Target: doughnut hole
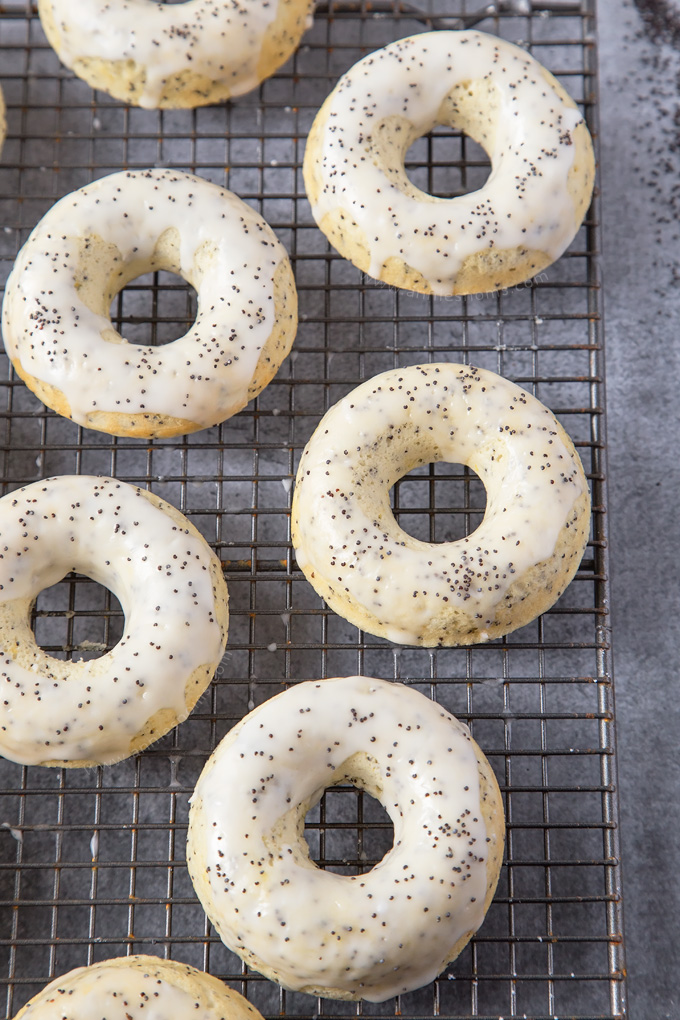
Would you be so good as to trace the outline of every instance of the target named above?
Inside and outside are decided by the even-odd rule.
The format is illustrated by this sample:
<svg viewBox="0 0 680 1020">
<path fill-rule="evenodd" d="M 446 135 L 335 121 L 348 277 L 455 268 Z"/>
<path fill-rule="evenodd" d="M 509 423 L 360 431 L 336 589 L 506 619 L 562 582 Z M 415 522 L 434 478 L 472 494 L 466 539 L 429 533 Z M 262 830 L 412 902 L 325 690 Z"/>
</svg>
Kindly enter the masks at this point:
<svg viewBox="0 0 680 1020">
<path fill-rule="evenodd" d="M 442 461 L 437 463 L 417 467 L 397 481 L 390 492 L 390 502 L 395 518 L 402 530 L 412 537 L 427 543 L 442 543 L 456 541 L 474 532 L 483 520 L 487 498 L 483 482 L 473 470 L 462 464 Z"/>
<path fill-rule="evenodd" d="M 375 159 L 385 172 L 400 188 L 404 194 L 421 200 L 427 195 L 434 201 L 453 198 L 479 190 L 486 184 L 492 169 L 489 154 L 493 149 L 500 110 L 497 88 L 486 79 L 457 84 L 443 100 L 430 131 L 421 134 L 421 129 L 404 117 L 389 116 L 379 123 L 373 133 Z"/>
<path fill-rule="evenodd" d="M 116 246 L 97 235 L 90 235 L 80 240 L 80 252 L 76 266 L 75 283 L 79 298 L 95 314 L 110 317 L 112 325 L 110 333 L 102 332 L 103 338 L 112 343 L 120 343 L 121 337 L 132 343 L 158 346 L 183 337 L 198 316 L 198 300 L 192 282 L 180 275 L 181 255 L 181 239 L 177 229 L 170 227 L 157 238 L 152 254 L 142 257 L 125 257 Z M 213 255 L 209 245 L 195 253 L 195 273 L 198 281 Z"/>
<path fill-rule="evenodd" d="M 185 334 L 195 321 L 198 307 L 197 293 L 194 287 L 177 274 L 164 270 L 160 270 L 134 277 L 112 298 L 109 313 L 114 329 L 130 343 L 143 345 L 158 346 L 173 342 Z"/>
<path fill-rule="evenodd" d="M 42 590 L 36 599 L 31 618 L 35 641 L 45 654 L 54 658 L 70 660 L 89 660 L 98 658 L 115 646 L 122 636 L 125 620 L 121 605 L 115 594 L 104 586 L 84 575 L 73 574 L 67 579 Z"/>
<path fill-rule="evenodd" d="M 410 146 L 405 156 L 405 170 L 408 180 L 420 191 L 437 198 L 450 199 L 479 190 L 485 186 L 491 172 L 491 162 L 485 149 L 465 133 L 446 124 L 440 124 L 429 133 L 416 139 Z"/>
<path fill-rule="evenodd" d="M 367 792 L 346 781 L 326 790 L 320 802 L 308 810 L 305 820 L 304 838 L 309 847 L 311 859 L 322 869 L 345 875 L 363 874 L 377 865 L 393 849 L 394 829 L 390 818 L 381 803 Z"/>
</svg>

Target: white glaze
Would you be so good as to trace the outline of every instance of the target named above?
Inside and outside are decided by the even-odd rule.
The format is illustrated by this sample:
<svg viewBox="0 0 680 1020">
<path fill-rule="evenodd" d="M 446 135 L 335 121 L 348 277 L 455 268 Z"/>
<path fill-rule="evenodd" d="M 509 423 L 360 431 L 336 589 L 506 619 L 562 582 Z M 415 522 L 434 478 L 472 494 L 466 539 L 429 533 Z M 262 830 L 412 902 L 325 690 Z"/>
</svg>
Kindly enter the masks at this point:
<svg viewBox="0 0 680 1020">
<path fill-rule="evenodd" d="M 261 79 L 258 68 L 264 36 L 277 15 L 279 0 L 186 0 L 182 4 L 168 5 L 147 0 L 46 0 L 59 31 L 59 57 L 69 68 L 82 59 L 133 61 L 146 72 L 143 90 L 134 100 L 140 107 L 157 108 L 167 80 L 186 71 L 211 82 L 224 82 L 232 96 L 241 95 L 256 87 Z"/>
<path fill-rule="evenodd" d="M 190 1015 L 198 1020 L 214 1020 L 215 1014 L 204 1007 L 195 1009 L 195 999 L 187 993 L 149 973 L 135 968 L 124 972 L 96 967 L 82 968 L 56 980 L 47 994 L 53 1002 L 42 1001 L 29 1006 L 24 1015 L 28 1018 L 46 1016 L 54 1020 L 90 1020 L 94 1017 L 105 1017 L 110 1020 L 184 1020 Z"/>
<path fill-rule="evenodd" d="M 370 275 L 379 279 L 385 261 L 395 255 L 422 274 L 435 294 L 448 294 L 466 258 L 484 250 L 524 247 L 548 254 L 552 262 L 564 251 L 576 232 L 575 208 L 566 183 L 574 160 L 573 130 L 584 120 L 575 103 L 554 88 L 554 80 L 529 53 L 496 37 L 473 31 L 437 31 L 401 39 L 363 58 L 342 77 L 328 101 L 317 166 L 324 184 L 311 210 L 320 225 L 326 215 L 341 209 L 361 227 L 370 251 Z M 483 85 L 493 103 L 475 125 L 461 124 L 487 151 L 492 161 L 492 174 L 481 189 L 449 200 L 427 195 L 405 180 L 403 156 L 411 142 L 444 121 L 439 112 L 450 91 L 470 82 Z M 400 166 L 382 151 L 381 127 L 389 117 L 399 122 L 404 144 Z"/>
<path fill-rule="evenodd" d="M 293 540 L 298 564 L 314 585 L 318 575 L 341 596 L 335 610 L 342 613 L 344 601 L 365 611 L 364 629 L 398 643 L 420 644 L 430 622 L 458 607 L 474 620 L 478 641 L 487 640 L 497 612 L 512 585 L 535 565 L 549 560 L 576 504 L 588 488 L 579 458 L 551 411 L 522 389 L 492 372 L 465 365 L 442 363 L 390 370 L 363 383 L 330 409 L 305 447 L 298 470 L 292 516 Z M 418 465 L 441 460 L 468 465 L 484 482 L 488 502 L 482 524 L 469 536 L 454 542 L 427 543 L 411 537 L 399 527 L 390 508 L 389 491 L 397 480 Z"/>
<path fill-rule="evenodd" d="M 159 710 L 170 709 L 180 722 L 188 715 L 184 691 L 191 674 L 201 666 L 218 665 L 227 638 L 215 616 L 224 610 L 215 600 L 226 598 L 226 586 L 214 592 L 211 568 L 215 559 L 206 541 L 175 511 L 175 520 L 166 510 L 150 502 L 138 488 L 105 476 L 58 476 L 31 484 L 0 499 L 0 619 L 2 623 L 0 662 L 0 754 L 26 765 L 52 760 L 96 761 L 107 765 L 128 755 L 131 740 Z M 115 648 L 95 660 L 69 662 L 49 656 L 36 644 L 26 616 L 38 594 L 73 569 L 108 587 L 118 598 L 125 614 L 125 632 Z"/>
<path fill-rule="evenodd" d="M 16 1020 L 88 1020 L 104 1017 L 108 1020 L 186 1020 L 190 1016 L 196 1020 L 262 1020 L 260 1014 L 237 993 L 214 978 L 186 964 L 148 956 L 131 956 L 110 959 L 75 969 L 53 980 L 18 1013 Z"/>
<path fill-rule="evenodd" d="M 377 1002 L 426 983 L 440 973 L 459 937 L 477 930 L 485 915 L 487 832 L 480 808 L 480 788 L 475 746 L 466 727 L 417 691 L 398 684 L 360 676 L 302 683 L 265 703 L 244 719 L 217 748 L 200 777 L 191 803 L 187 862 L 195 888 L 222 940 L 256 968 L 263 963 L 284 986 L 296 990 L 333 989 Z M 284 815 L 296 819 L 320 799 L 324 789 L 353 775 L 352 755 L 370 756 L 374 761 L 376 788 L 370 790 L 382 803 L 394 824 L 394 846 L 378 865 L 364 875 L 344 876 L 315 867 L 294 823 L 284 824 Z"/>
<path fill-rule="evenodd" d="M 275 325 L 274 275 L 287 253 L 265 221 L 233 193 L 180 170 L 152 169 L 114 173 L 62 198 L 39 222 L 18 256 L 6 287 L 2 317 L 3 333 L 9 357 L 36 379 L 56 387 L 67 398 L 73 420 L 87 426 L 89 413 L 163 414 L 208 427 L 226 419 L 245 405 L 259 356 Z M 179 236 L 180 274 L 198 290 L 198 314 L 185 336 L 159 347 L 127 343 L 114 329 L 109 316 L 90 309 L 79 295 L 80 279 L 89 274 L 87 239 L 100 238 L 116 248 L 110 253 L 110 277 L 124 276 L 126 265 L 135 264 L 134 276 L 144 272 L 161 237 L 171 229 Z"/>
</svg>

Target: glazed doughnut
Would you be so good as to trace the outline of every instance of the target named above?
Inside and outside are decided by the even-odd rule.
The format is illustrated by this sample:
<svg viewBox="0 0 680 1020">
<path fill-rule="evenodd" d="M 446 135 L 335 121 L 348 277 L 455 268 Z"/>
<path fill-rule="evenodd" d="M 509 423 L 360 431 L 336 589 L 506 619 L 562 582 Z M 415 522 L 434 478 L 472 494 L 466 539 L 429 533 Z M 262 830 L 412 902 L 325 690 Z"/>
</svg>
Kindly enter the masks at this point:
<svg viewBox="0 0 680 1020">
<path fill-rule="evenodd" d="M 343 76 L 318 113 L 309 136 L 304 161 L 304 180 L 315 220 L 338 252 L 371 277 L 402 288 L 439 295 L 466 294 L 500 289 L 527 280 L 559 257 L 574 237 L 589 205 L 594 175 L 592 143 L 580 111 L 556 79 L 524 50 L 493 36 L 474 31 L 437 31 L 399 40 L 363 58 Z M 408 180 L 403 161 L 411 144 L 439 124 L 463 131 L 486 150 L 493 167 L 485 186 L 471 193 L 445 199 L 423 192 Z"/>
<path fill-rule="evenodd" d="M 500 871 L 504 833 L 504 819 L 500 793 L 493 772 L 465 726 L 419 692 L 397 683 L 360 677 L 303 682 L 262 704 L 230 731 L 213 754 L 200 777 L 191 801 L 187 862 L 197 894 L 222 940 L 252 967 L 290 989 L 333 998 L 380 1001 L 426 984 L 457 956 L 480 925 L 493 896 Z M 329 786 L 349 782 L 380 800 L 394 824 L 394 846 L 368 873 L 349 876 L 321 870 L 311 860 L 303 832 L 305 815 Z"/>
<path fill-rule="evenodd" d="M 185 719 L 208 685 L 225 649 L 228 619 L 228 594 L 219 561 L 198 531 L 179 511 L 148 491 L 102 476 L 59 476 L 35 482 L 0 498 L 0 754 L 25 765 L 82 766 L 114 763 L 140 751 Z M 110 589 L 118 597 L 125 615 L 125 631 L 114 649 L 90 661 L 65 661 L 45 653 L 37 644 L 29 619 L 36 595 L 76 570 Z"/>
<path fill-rule="evenodd" d="M 283 246 L 263 219 L 235 195 L 207 181 L 176 170 L 151 170 L 117 172 L 64 197 L 42 218 L 19 253 L 6 287 L 2 320 L 6 349 L 19 375 L 46 405 L 83 426 L 121 436 L 164 437 L 187 433 L 218 424 L 244 407 L 270 381 L 291 347 L 297 326 L 297 297 L 290 264 Z M 188 333 L 171 343 L 158 347 L 128 343 L 113 327 L 109 311 L 112 299 L 130 280 L 155 269 L 177 273 L 194 286 L 198 294 L 198 315 Z"/>
<path fill-rule="evenodd" d="M 262 1020 L 261 1014 L 240 995 L 217 979 L 186 964 L 149 956 L 133 956 L 110 959 L 73 970 L 51 982 L 16 1014 L 15 1020 L 91 1020 L 95 1017 L 105 1017 L 109 1020 L 144 1020 L 150 1016 L 152 1020 L 185 1020 L 190 1016 L 196 1020 Z"/>
<path fill-rule="evenodd" d="M 171 6 L 151 0 L 69 0 L 39 0 L 39 14 L 47 39 L 63 63 L 94 88 L 101 89 L 116 98 L 146 108 L 190 108 L 216 103 L 247 92 L 273 74 L 295 50 L 304 31 L 311 25 L 313 0 L 188 0 Z"/>
<path fill-rule="evenodd" d="M 589 533 L 590 503 L 588 487 L 578 453 L 553 414 L 529 393 L 492 372 L 464 365 L 444 363 L 390 370 L 360 385 L 328 411 L 306 446 L 300 461 L 292 507 L 292 538 L 299 568 L 332 609 L 361 629 L 396 643 L 432 646 L 471 644 L 502 636 L 533 620 L 555 602 L 578 569 Z M 452 542 L 428 543 L 413 538 L 399 527 L 390 508 L 390 490 L 396 481 L 417 466 L 440 461 L 463 463 L 477 473 L 486 488 L 487 504 L 482 523 L 470 536 Z"/>
</svg>

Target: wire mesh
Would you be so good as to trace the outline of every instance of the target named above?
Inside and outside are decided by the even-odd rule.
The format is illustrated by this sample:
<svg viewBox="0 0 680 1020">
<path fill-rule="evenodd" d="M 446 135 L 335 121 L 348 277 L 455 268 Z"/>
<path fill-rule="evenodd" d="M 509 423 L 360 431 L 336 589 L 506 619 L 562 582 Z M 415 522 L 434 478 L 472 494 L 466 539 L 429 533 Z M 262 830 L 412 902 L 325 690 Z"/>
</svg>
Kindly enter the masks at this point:
<svg viewBox="0 0 680 1020">
<path fill-rule="evenodd" d="M 476 26 L 525 46 L 553 72 L 582 106 L 595 136 L 597 108 L 594 14 L 589 0 L 479 4 L 453 0 L 322 2 L 296 56 L 259 90 L 232 103 L 190 111 L 135 110 L 92 90 L 65 70 L 46 43 L 34 7 L 28 0 L 0 3 L 0 79 L 8 107 L 8 134 L 0 161 L 0 285 L 30 229 L 59 196 L 119 168 L 174 166 L 227 185 L 263 214 L 290 251 L 299 290 L 300 326 L 293 352 L 269 387 L 245 411 L 219 427 L 169 441 L 118 439 L 82 429 L 45 409 L 14 374 L 4 354 L 0 387 L 0 446 L 3 492 L 52 473 L 104 473 L 150 488 L 186 513 L 221 557 L 230 588 L 230 643 L 214 682 L 187 722 L 136 758 L 102 770 L 39 769 L 0 761 L 0 969 L 9 1017 L 50 979 L 72 967 L 119 955 L 143 952 L 186 961 L 225 979 L 269 1016 L 619 1017 L 625 1014 L 607 574 L 603 363 L 597 199 L 568 253 L 531 283 L 493 295 L 434 300 L 377 285 L 331 251 L 311 219 L 300 172 L 305 138 L 319 104 L 340 74 L 369 50 L 424 28 Z M 194 895 L 183 860 L 189 796 L 209 752 L 242 714 L 292 681 L 359 672 L 414 684 L 468 723 L 497 772 L 508 812 L 506 864 L 486 923 L 461 956 L 431 986 L 380 1005 L 341 1003 L 285 992 L 246 968 L 215 937 Z M 399 648 L 357 631 L 325 608 L 298 570 L 290 542 L 290 492 L 300 452 L 324 411 L 360 380 L 389 367 L 436 360 L 461 360 L 494 369 L 533 392 L 556 412 L 576 442 L 593 490 L 593 531 L 579 574 L 555 607 L 533 624 L 488 646 L 441 650 Z M 122 612 L 114 596 L 87 578 L 71 576 L 40 595 L 34 612 L 37 639 L 52 655 L 81 658 L 113 646 L 122 632 Z M 454 464 L 417 469 L 394 487 L 394 509 L 406 530 L 429 541 L 455 538 L 474 529 L 484 509 L 485 493 L 476 476 Z M 313 856 L 322 866 L 354 874 L 373 865 L 391 845 L 391 825 L 379 804 L 350 787 L 338 787 L 309 816 L 306 832 Z M 114 323 L 131 341 L 161 343 L 181 334 L 194 316 L 192 288 L 161 271 L 130 283 L 113 302 Z M 442 196 L 470 190 L 485 178 L 489 164 L 479 147 L 452 131 L 438 129 L 410 149 L 407 169 L 413 181 Z"/>
</svg>

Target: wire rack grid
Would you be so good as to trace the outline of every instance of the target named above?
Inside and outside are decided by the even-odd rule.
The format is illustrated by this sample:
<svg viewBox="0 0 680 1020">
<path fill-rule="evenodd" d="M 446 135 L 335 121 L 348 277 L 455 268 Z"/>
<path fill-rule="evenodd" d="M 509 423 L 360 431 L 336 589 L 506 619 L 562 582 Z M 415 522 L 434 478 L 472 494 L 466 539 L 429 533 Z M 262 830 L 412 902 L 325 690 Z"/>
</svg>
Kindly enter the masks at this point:
<svg viewBox="0 0 680 1020">
<path fill-rule="evenodd" d="M 263 214 L 291 252 L 299 292 L 300 326 L 293 352 L 269 387 L 242 413 L 219 427 L 170 441 L 124 440 L 85 430 L 45 409 L 15 375 L 4 355 L 0 386 L 0 450 L 3 492 L 52 473 L 102 473 L 148 487 L 186 512 L 221 557 L 230 588 L 231 621 L 228 651 L 209 690 L 187 722 L 138 757 L 102 770 L 32 769 L 0 761 L 0 975 L 9 1016 L 50 979 L 72 967 L 119 955 L 148 952 L 204 967 L 242 991 L 266 1016 L 558 1017 L 623 1017 L 625 1012 L 607 572 L 602 324 L 598 264 L 598 199 L 568 253 L 531 283 L 498 294 L 435 300 L 378 286 L 331 251 L 312 220 L 300 173 L 305 138 L 318 106 L 340 74 L 370 49 L 426 28 L 475 26 L 524 45 L 559 78 L 582 107 L 597 138 L 596 57 L 592 0 L 477 4 L 456 0 L 322 2 L 296 56 L 257 91 L 232 103 L 191 111 L 143 112 L 98 94 L 63 68 L 45 41 L 34 6 L 27 0 L 0 1 L 0 79 L 8 107 L 8 134 L 0 161 L 0 286 L 29 230 L 59 196 L 121 167 L 174 166 L 227 185 Z M 285 992 L 244 967 L 214 935 L 194 895 L 183 860 L 189 796 L 209 752 L 245 711 L 297 680 L 359 672 L 413 684 L 467 722 L 492 763 L 503 790 L 508 822 L 506 860 L 498 892 L 481 931 L 432 986 L 380 1005 L 338 1003 Z M 389 367 L 436 360 L 461 360 L 496 370 L 533 392 L 555 411 L 577 443 L 593 490 L 593 533 L 577 577 L 555 607 L 532 625 L 488 646 L 443 650 L 399 648 L 357 631 L 326 609 L 296 568 L 289 527 L 291 488 L 300 451 L 326 409 L 360 380 Z M 48 652 L 61 657 L 88 657 L 114 645 L 122 632 L 122 612 L 114 596 L 85 577 L 70 576 L 38 597 L 35 633 Z M 394 508 L 404 528 L 425 540 L 444 541 L 471 531 L 484 513 L 484 490 L 476 476 L 456 465 L 438 464 L 413 472 L 394 487 Z M 350 874 L 370 868 L 391 846 L 391 825 L 377 802 L 348 786 L 330 790 L 306 824 L 312 855 L 323 867 Z M 163 343 L 182 333 L 195 314 L 194 293 L 179 278 L 161 272 L 131 282 L 113 303 L 114 322 L 131 341 Z M 442 127 L 413 145 L 407 168 L 413 181 L 442 196 L 473 189 L 489 173 L 485 153 L 466 138 Z"/>
</svg>

